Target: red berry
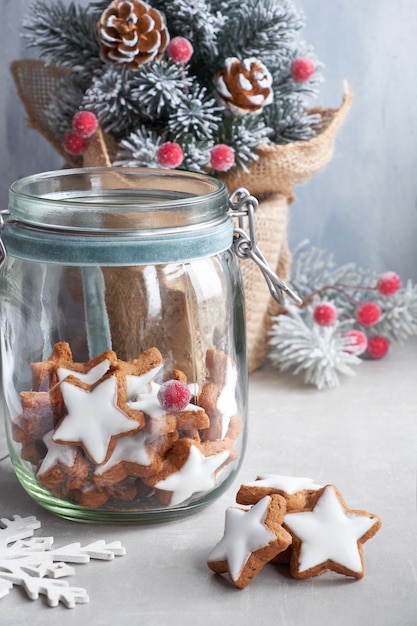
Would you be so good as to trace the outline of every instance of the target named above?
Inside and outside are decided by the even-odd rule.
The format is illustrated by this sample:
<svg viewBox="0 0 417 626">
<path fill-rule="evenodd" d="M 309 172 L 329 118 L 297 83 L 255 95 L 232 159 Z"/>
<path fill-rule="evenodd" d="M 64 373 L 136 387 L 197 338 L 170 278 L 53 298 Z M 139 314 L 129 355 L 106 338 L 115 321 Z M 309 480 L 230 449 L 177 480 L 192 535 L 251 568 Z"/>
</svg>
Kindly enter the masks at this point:
<svg viewBox="0 0 417 626">
<path fill-rule="evenodd" d="M 374 336 L 368 339 L 368 344 L 367 353 L 370 358 L 375 359 L 379 359 L 385 356 L 389 350 L 390 344 L 389 340 L 382 336 Z"/>
<path fill-rule="evenodd" d="M 70 154 L 74 156 L 78 156 L 84 153 L 86 149 L 87 145 L 86 139 L 77 134 L 73 131 L 69 131 L 65 136 L 63 142 L 63 146 L 66 151 Z"/>
<path fill-rule="evenodd" d="M 235 153 L 233 149 L 229 146 L 225 144 L 218 144 L 212 148 L 210 155 L 210 161 L 211 165 L 214 170 L 222 172 L 227 171 L 235 164 Z"/>
<path fill-rule="evenodd" d="M 311 78 L 315 71 L 315 65 L 310 59 L 301 57 L 293 60 L 291 66 L 291 75 L 293 79 L 297 82 L 305 82 Z"/>
<path fill-rule="evenodd" d="M 380 320 L 382 312 L 379 306 L 375 303 L 370 301 L 371 302 L 365 302 L 359 306 L 356 312 L 356 319 L 358 323 L 364 326 L 371 326 L 375 324 Z"/>
<path fill-rule="evenodd" d="M 400 277 L 396 272 L 388 271 L 381 275 L 377 283 L 377 288 L 380 293 L 385 296 L 390 296 L 394 294 L 402 288 L 402 282 Z"/>
<path fill-rule="evenodd" d="M 97 118 L 93 112 L 83 110 L 75 114 L 72 121 L 72 130 L 81 137 L 85 138 L 89 138 L 94 134 L 98 127 L 98 122 Z"/>
<path fill-rule="evenodd" d="M 169 380 L 162 384 L 158 391 L 157 397 L 162 407 L 167 411 L 179 412 L 184 410 L 190 402 L 191 393 L 186 384 L 176 380 Z"/>
<path fill-rule="evenodd" d="M 313 318 L 316 323 L 321 326 L 327 326 L 331 325 L 336 321 L 337 317 L 337 312 L 336 308 L 333 304 L 324 302 L 319 304 L 315 306 L 313 313 Z"/>
<path fill-rule="evenodd" d="M 167 168 L 174 169 L 180 166 L 184 159 L 184 155 L 183 151 L 181 147 L 178 143 L 172 142 L 165 142 L 158 148 L 156 156 L 159 164 L 163 167 Z"/>
<path fill-rule="evenodd" d="M 349 344 L 345 349 L 345 351 L 352 354 L 357 355 L 363 354 L 366 350 L 368 345 L 368 340 L 366 336 L 362 331 L 358 330 L 352 330 L 345 333 L 344 336 L 349 338 L 352 340 Z"/>
<path fill-rule="evenodd" d="M 167 55 L 174 61 L 178 63 L 187 63 L 191 58 L 193 54 L 194 50 L 192 45 L 189 40 L 181 36 L 177 36 L 172 39 L 169 44 L 167 48 Z"/>
</svg>

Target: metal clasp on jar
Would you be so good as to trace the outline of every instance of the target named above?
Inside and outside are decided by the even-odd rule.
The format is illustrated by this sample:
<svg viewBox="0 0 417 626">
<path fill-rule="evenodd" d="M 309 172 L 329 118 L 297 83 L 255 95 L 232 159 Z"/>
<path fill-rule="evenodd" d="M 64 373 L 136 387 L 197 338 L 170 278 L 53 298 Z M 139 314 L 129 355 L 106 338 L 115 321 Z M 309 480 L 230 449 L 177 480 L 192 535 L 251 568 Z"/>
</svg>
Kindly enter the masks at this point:
<svg viewBox="0 0 417 626">
<path fill-rule="evenodd" d="M 238 188 L 231 193 L 229 197 L 229 208 L 231 212 L 231 216 L 237 220 L 237 226 L 234 230 L 233 245 L 233 249 L 238 258 L 243 259 L 252 259 L 258 266 L 263 274 L 272 297 L 280 304 L 284 304 L 284 293 L 299 305 L 302 301 L 298 294 L 273 271 L 259 248 L 257 247 L 255 228 L 254 215 L 258 205 L 257 199 L 253 196 L 244 188 Z M 247 220 L 249 233 L 245 232 L 244 223 L 245 218 Z"/>
<path fill-rule="evenodd" d="M 2 210 L 0 213 L 0 271 L 3 266 L 6 260 L 7 253 L 3 242 L 1 238 L 1 233 L 4 229 L 6 225 L 10 222 L 10 212 L 7 210 Z"/>
</svg>

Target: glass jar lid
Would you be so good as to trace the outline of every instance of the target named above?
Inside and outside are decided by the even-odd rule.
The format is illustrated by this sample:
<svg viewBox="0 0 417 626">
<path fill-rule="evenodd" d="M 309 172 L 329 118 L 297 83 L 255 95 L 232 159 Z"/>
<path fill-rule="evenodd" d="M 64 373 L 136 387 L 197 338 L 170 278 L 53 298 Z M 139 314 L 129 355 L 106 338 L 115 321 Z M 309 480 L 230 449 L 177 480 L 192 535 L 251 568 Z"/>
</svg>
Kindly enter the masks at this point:
<svg viewBox="0 0 417 626">
<path fill-rule="evenodd" d="M 132 265 L 144 263 L 163 263 L 212 255 L 222 252 L 231 246 L 233 238 L 233 221 L 228 212 L 228 196 L 225 184 L 204 174 L 174 170 L 127 168 L 110 167 L 73 169 L 42 173 L 21 179 L 11 185 L 9 195 L 9 218 L 1 236 L 9 254 L 28 260 L 75 265 Z"/>
<path fill-rule="evenodd" d="M 228 195 L 224 183 L 212 177 L 197 173 L 175 170 L 108 167 L 72 169 L 48 172 L 23 178 L 13 183 L 9 191 L 9 210 L 13 219 L 35 227 L 58 230 L 92 232 L 127 232 L 159 229 L 174 229 L 215 222 L 228 212 Z"/>
</svg>

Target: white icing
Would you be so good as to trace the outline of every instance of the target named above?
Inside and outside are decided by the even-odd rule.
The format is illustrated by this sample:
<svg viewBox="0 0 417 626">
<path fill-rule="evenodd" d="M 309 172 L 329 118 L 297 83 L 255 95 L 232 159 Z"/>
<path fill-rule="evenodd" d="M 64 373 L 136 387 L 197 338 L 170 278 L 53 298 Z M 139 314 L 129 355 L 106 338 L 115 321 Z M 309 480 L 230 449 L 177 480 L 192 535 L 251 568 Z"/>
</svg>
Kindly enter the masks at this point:
<svg viewBox="0 0 417 626">
<path fill-rule="evenodd" d="M 67 467 L 72 467 L 74 464 L 77 451 L 77 447 L 72 445 L 58 444 L 52 440 L 53 430 L 44 435 L 43 440 L 48 449 L 47 453 L 42 462 L 37 473 L 38 476 L 41 476 L 59 462 Z"/>
<path fill-rule="evenodd" d="M 61 389 L 65 405 L 68 413 L 59 424 L 53 436 L 54 442 L 79 442 L 94 462 L 99 465 L 105 461 L 112 437 L 123 434 L 127 434 L 139 429 L 139 425 L 133 420 L 129 419 L 121 409 L 116 406 L 117 398 L 117 381 L 115 376 L 110 376 L 89 392 L 67 382 L 61 383 Z"/>
<path fill-rule="evenodd" d="M 191 383 L 187 385 L 191 395 L 193 397 L 197 396 L 199 392 L 199 384 L 197 383 Z"/>
<path fill-rule="evenodd" d="M 251 487 L 261 487 L 272 488 L 290 494 L 294 494 L 300 491 L 307 490 L 318 490 L 322 488 L 322 486 L 315 483 L 313 479 L 302 477 L 293 477 L 271 474 L 261 474 L 256 481 L 245 483 L 244 486 Z"/>
<path fill-rule="evenodd" d="M 57 372 L 58 374 L 59 381 L 62 382 L 69 376 L 73 376 L 85 383 L 91 385 L 99 381 L 109 369 L 110 365 L 110 361 L 108 359 L 104 359 L 85 373 L 78 372 L 70 369 L 64 368 L 58 368 Z"/>
<path fill-rule="evenodd" d="M 131 462 L 144 466 L 148 466 L 151 464 L 151 460 L 148 455 L 146 447 L 146 443 L 155 439 L 155 435 L 147 433 L 143 430 L 142 430 L 129 436 L 118 438 L 115 448 L 107 462 L 95 469 L 95 475 L 101 475 L 116 465 L 123 461 Z"/>
<path fill-rule="evenodd" d="M 222 440 L 225 437 L 230 423 L 230 419 L 237 413 L 237 406 L 235 396 L 235 392 L 237 377 L 237 371 L 235 366 L 230 359 L 228 359 L 225 380 L 225 384 L 218 398 L 216 406 L 217 410 L 220 412 L 222 419 Z"/>
<path fill-rule="evenodd" d="M 179 471 L 172 474 L 167 478 L 157 483 L 154 488 L 172 492 L 171 506 L 175 506 L 185 501 L 195 493 L 207 491 L 211 490 L 216 484 L 215 475 L 216 470 L 223 464 L 230 454 L 227 450 L 211 456 L 206 457 L 193 445 L 190 449 L 190 453 L 186 462 Z"/>
<path fill-rule="evenodd" d="M 151 390 L 150 384 L 153 380 L 156 375 L 161 371 L 163 365 L 161 364 L 139 376 L 129 375 L 126 376 L 127 393 L 127 397 L 128 401 L 136 401 L 139 395 L 145 393 L 149 393 Z"/>
<path fill-rule="evenodd" d="M 360 513 L 346 512 L 337 496 L 334 488 L 330 485 L 325 488 L 312 512 L 287 513 L 284 518 L 284 522 L 302 541 L 300 556 L 299 571 L 303 572 L 329 560 L 339 564 L 353 572 L 361 573 L 362 565 L 357 542 L 377 523 L 368 513 Z"/>
<path fill-rule="evenodd" d="M 265 525 L 265 521 L 271 498 L 268 496 L 261 500 L 249 510 L 232 507 L 226 510 L 225 531 L 224 536 L 211 553 L 208 560 L 211 561 L 227 561 L 231 578 L 236 582 L 240 577 L 243 569 L 245 565 L 252 553 L 265 547 L 277 538 L 271 533 Z"/>
</svg>

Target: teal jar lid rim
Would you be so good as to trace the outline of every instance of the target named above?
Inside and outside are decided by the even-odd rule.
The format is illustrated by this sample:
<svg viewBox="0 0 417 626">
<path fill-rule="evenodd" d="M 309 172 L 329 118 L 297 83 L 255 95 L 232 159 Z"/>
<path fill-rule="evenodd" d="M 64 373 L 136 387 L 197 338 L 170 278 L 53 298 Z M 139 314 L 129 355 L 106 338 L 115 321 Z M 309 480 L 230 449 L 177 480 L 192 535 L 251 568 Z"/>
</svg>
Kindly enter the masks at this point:
<svg viewBox="0 0 417 626">
<path fill-rule="evenodd" d="M 128 236 L 116 233 L 101 235 L 62 233 L 45 229 L 28 228 L 17 222 L 7 224 L 2 236 L 7 255 L 29 261 L 78 266 L 99 265 L 103 266 L 156 264 L 182 261 L 214 255 L 223 252 L 232 246 L 234 226 L 231 216 L 225 215 L 222 219 L 200 228 L 177 229 L 164 232 L 162 238 L 160 232 L 137 232 Z"/>
</svg>

